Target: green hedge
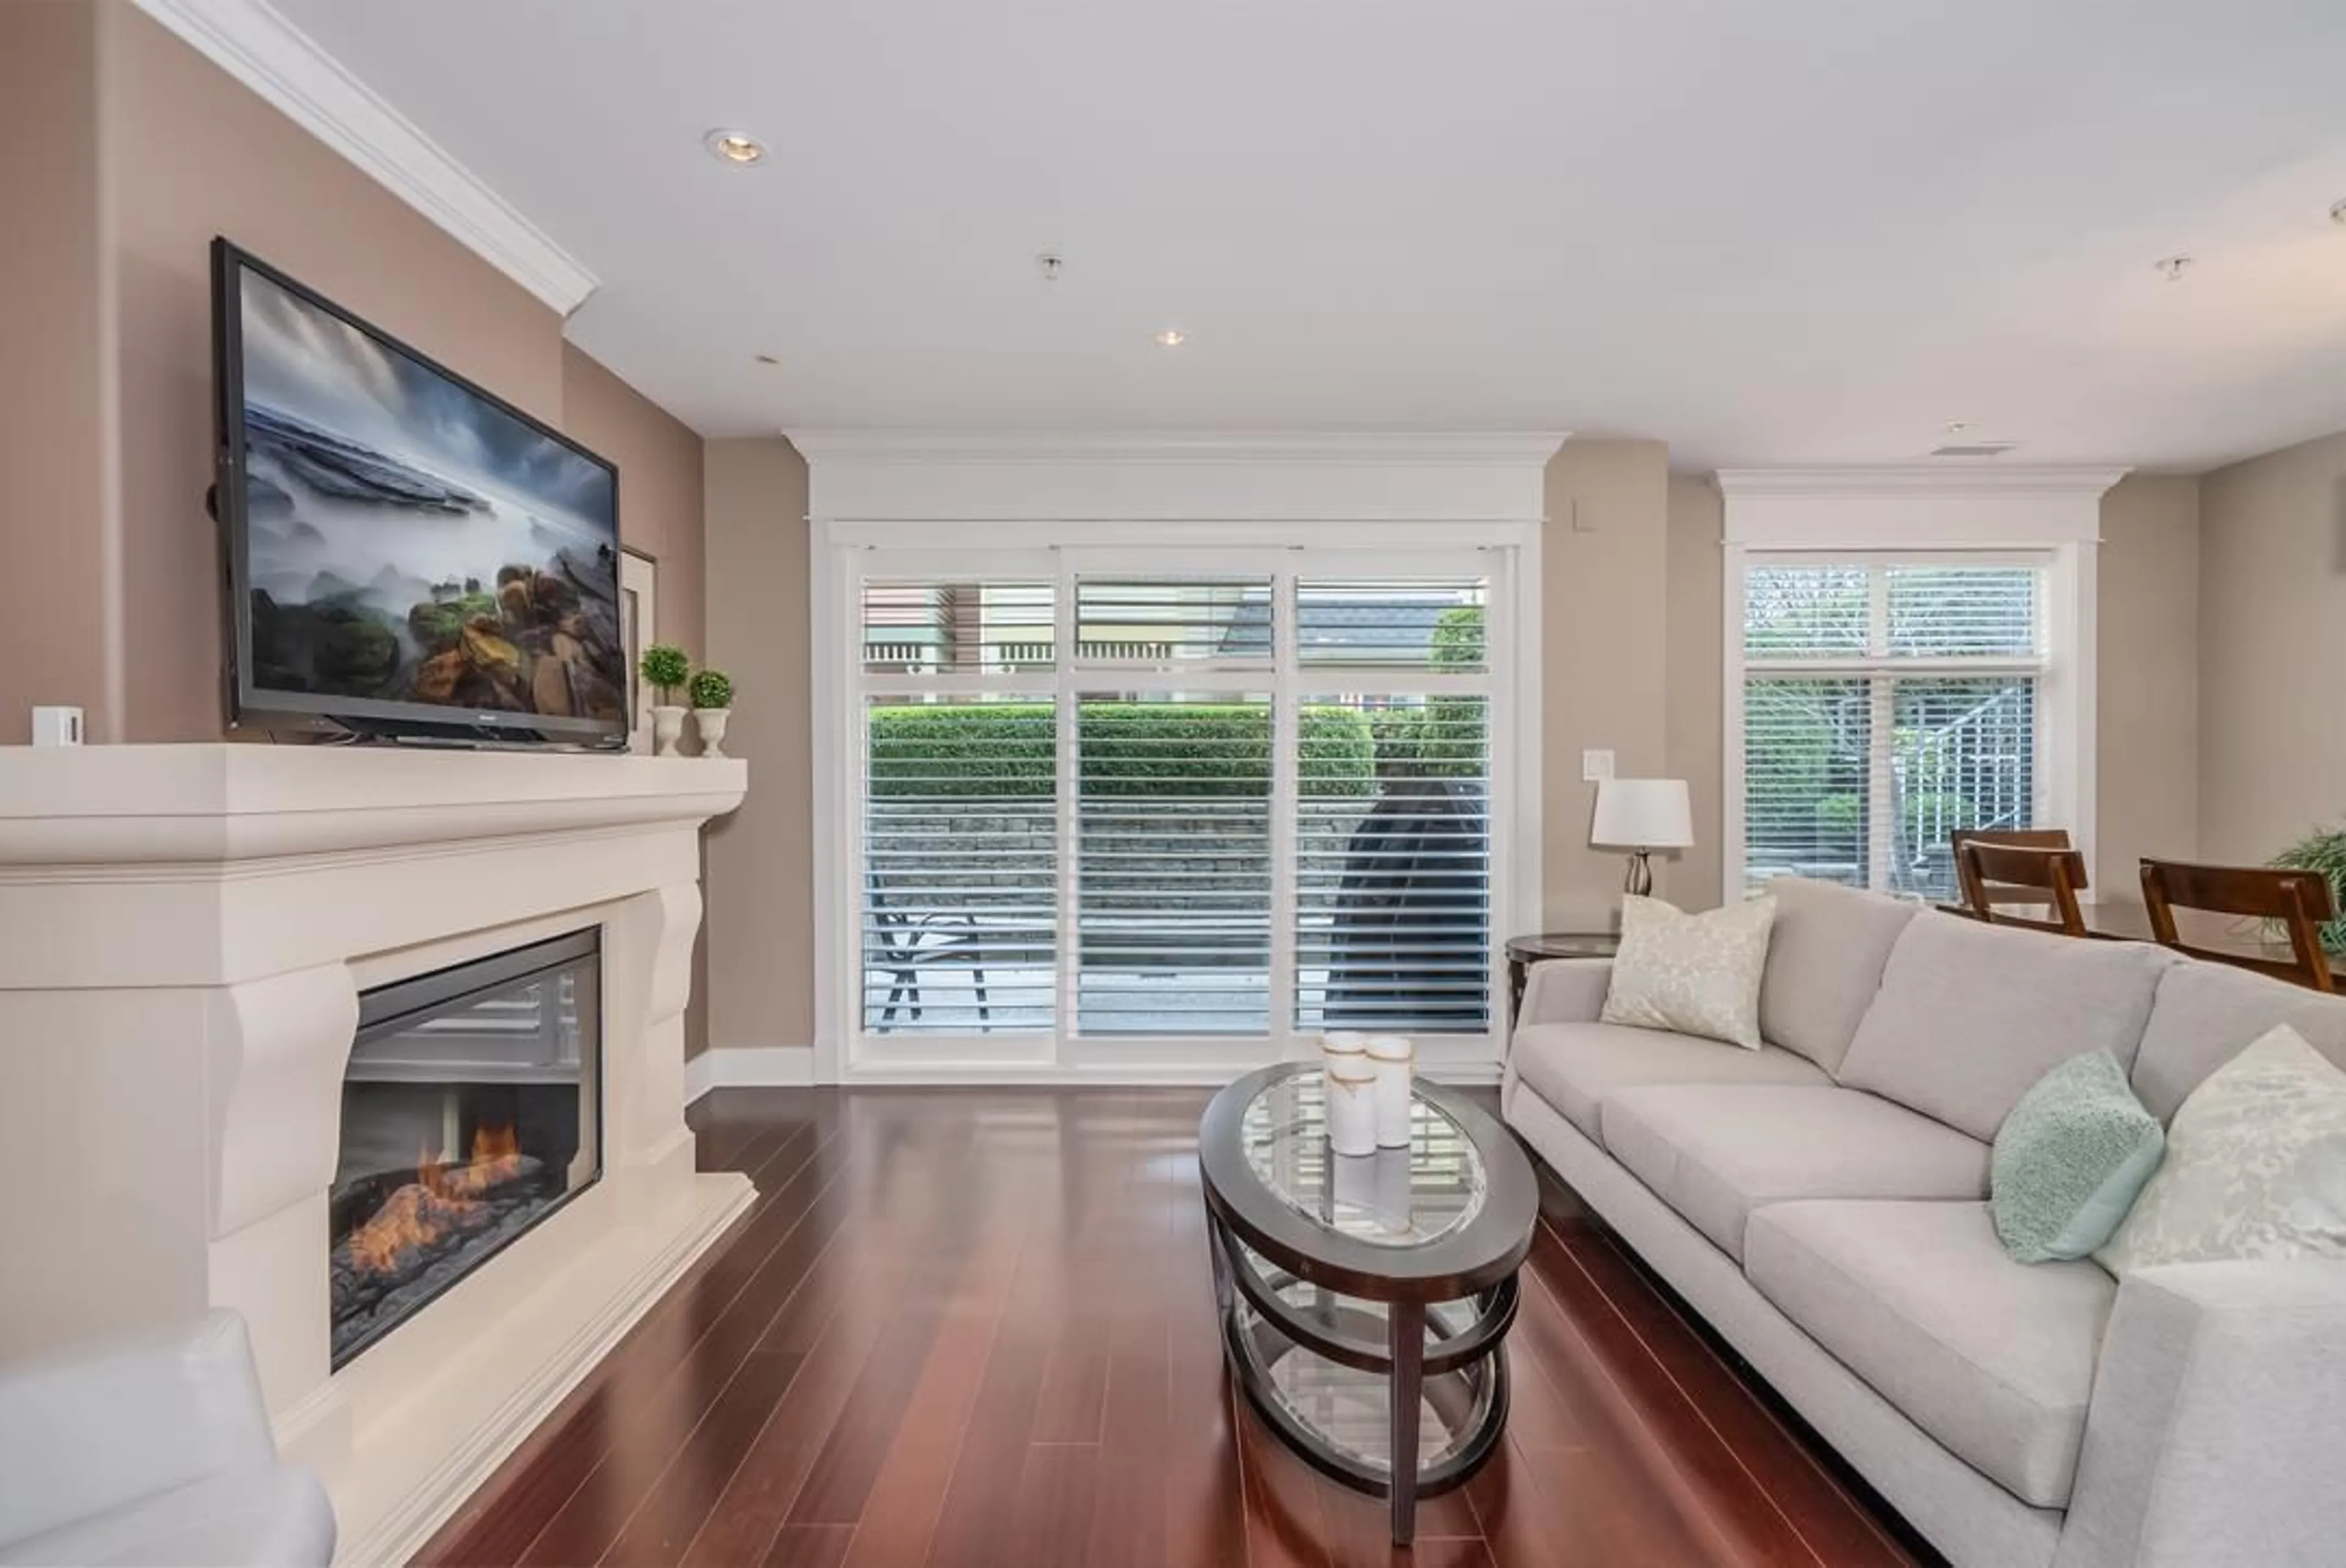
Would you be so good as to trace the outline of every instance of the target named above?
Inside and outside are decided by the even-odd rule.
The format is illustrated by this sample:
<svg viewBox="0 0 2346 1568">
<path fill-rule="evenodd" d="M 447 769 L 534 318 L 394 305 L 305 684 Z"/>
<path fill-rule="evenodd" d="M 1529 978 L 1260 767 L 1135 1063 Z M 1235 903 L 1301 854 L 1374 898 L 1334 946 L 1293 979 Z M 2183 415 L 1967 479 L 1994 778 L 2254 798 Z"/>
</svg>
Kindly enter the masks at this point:
<svg viewBox="0 0 2346 1568">
<path fill-rule="evenodd" d="M 1087 702 L 1080 706 L 1080 766 L 1085 794 L 1265 797 L 1269 793 L 1270 735 L 1269 712 L 1260 705 Z M 1053 792 L 1053 707 L 1037 703 L 967 707 L 913 705 L 876 708 L 871 711 L 871 792 L 874 798 L 1045 797 Z M 1299 713 L 1300 790 L 1309 797 L 1369 796 L 1374 793 L 1376 744 L 1367 717 L 1347 708 L 1307 705 Z"/>
</svg>

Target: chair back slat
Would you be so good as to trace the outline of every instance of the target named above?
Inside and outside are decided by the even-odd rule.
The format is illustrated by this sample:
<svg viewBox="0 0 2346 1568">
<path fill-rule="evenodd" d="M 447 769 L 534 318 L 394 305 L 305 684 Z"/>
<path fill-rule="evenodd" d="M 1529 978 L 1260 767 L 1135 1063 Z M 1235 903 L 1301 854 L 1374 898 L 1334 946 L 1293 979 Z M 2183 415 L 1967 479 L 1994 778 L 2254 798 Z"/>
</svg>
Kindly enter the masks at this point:
<svg viewBox="0 0 2346 1568">
<path fill-rule="evenodd" d="M 2019 842 L 2020 834 L 1961 834 L 1954 839 L 1959 879 L 1967 911 L 1981 921 L 2082 937 L 2088 935 L 2077 895 L 2089 885 L 2082 854 L 2066 845 L 2066 834 L 2052 829 L 2032 832 L 2035 842 Z M 2043 920 L 2011 913 L 2002 906 L 2015 904 L 2049 907 L 2055 918 Z"/>
<path fill-rule="evenodd" d="M 2155 938 L 2161 944 L 2191 956 L 2247 968 L 2326 993 L 2336 990 L 2332 969 L 2320 942 L 2320 925 L 2336 917 L 2336 901 L 2328 878 L 2317 871 L 2278 868 L 2212 866 L 2144 858 L 2139 864 L 2145 903 Z M 2263 956 L 2195 945 L 2181 939 L 2174 915 L 2178 907 L 2279 923 L 2287 940 L 2289 956 Z"/>
</svg>

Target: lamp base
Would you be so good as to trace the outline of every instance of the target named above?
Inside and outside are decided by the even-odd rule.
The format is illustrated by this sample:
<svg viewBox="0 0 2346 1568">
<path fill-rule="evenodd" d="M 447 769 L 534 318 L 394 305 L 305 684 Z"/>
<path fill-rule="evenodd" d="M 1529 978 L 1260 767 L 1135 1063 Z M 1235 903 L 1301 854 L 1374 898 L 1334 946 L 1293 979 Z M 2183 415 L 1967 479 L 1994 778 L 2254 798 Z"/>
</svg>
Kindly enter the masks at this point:
<svg viewBox="0 0 2346 1568">
<path fill-rule="evenodd" d="M 1649 851 L 1642 849 L 1629 853 L 1625 890 L 1627 894 L 1637 896 L 1650 896 L 1653 884 L 1649 860 Z"/>
</svg>

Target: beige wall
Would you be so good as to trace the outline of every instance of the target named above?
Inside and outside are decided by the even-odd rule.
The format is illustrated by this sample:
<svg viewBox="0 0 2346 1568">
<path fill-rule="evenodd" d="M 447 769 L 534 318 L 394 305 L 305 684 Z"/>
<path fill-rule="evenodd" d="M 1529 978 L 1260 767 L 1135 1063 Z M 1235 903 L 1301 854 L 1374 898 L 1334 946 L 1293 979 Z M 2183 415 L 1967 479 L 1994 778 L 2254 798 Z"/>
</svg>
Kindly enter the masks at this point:
<svg viewBox="0 0 2346 1568">
<path fill-rule="evenodd" d="M 1661 442 L 1568 440 L 1547 465 L 1543 542 L 1543 651 L 1545 928 L 1551 930 L 1605 930 L 1616 916 L 1623 871 L 1622 858 L 1587 844 L 1596 787 L 1581 780 L 1583 749 L 1612 748 L 1619 777 L 1657 776 L 1667 761 L 1668 458 Z"/>
<path fill-rule="evenodd" d="M 2145 854 L 2188 859 L 2198 851 L 2198 663 L 2202 654 L 2197 595 L 2201 555 L 2198 480 L 2187 476 L 2132 475 L 2120 482 L 2103 498 L 2098 572 L 2096 861 L 2090 874 L 2103 901 L 2140 902 L 2138 861 Z"/>
<path fill-rule="evenodd" d="M 700 663 L 715 663 L 706 656 L 703 617 L 703 444 L 699 436 L 575 345 L 564 343 L 561 351 L 561 425 L 567 433 L 615 463 L 619 472 L 619 515 L 623 545 L 652 558 L 659 565 L 655 620 L 658 638 L 682 647 Z M 709 935 L 704 923 L 694 948 L 692 993 L 685 1016 L 686 1054 L 693 1056 L 707 1047 Z"/>
<path fill-rule="evenodd" d="M 1 250 L 0 441 L 14 498 L 5 517 L 12 567 L 44 591 L 0 629 L 0 738 L 14 738 L 32 701 L 79 703 L 95 740 L 172 741 L 219 738 L 223 643 L 218 533 L 203 504 L 213 470 L 210 239 L 222 234 L 531 413 L 566 429 L 620 465 L 626 542 L 662 561 L 660 625 L 691 649 L 701 640 L 700 462 L 698 437 L 563 340 L 560 316 L 123 0 L 36 0 L 0 6 L 0 193 L 11 219 Z"/>
<path fill-rule="evenodd" d="M 1666 672 L 1668 676 L 1667 775 L 1688 780 L 1697 845 L 1672 859 L 1658 880 L 1659 891 L 1684 909 L 1708 909 L 1721 902 L 1724 857 L 1720 840 L 1723 807 L 1723 497 L 1708 475 L 1673 473 L 1668 480 Z"/>
<path fill-rule="evenodd" d="M 703 444 L 699 436 L 574 344 L 562 344 L 561 423 L 566 432 L 617 465 L 620 474 L 619 514 L 624 545 L 659 563 L 656 625 L 660 640 L 680 645 L 698 660 L 704 659 Z"/>
<path fill-rule="evenodd" d="M 101 0 L 105 178 L 116 280 L 121 472 L 124 706 L 116 738 L 153 742 L 217 738 L 221 730 L 222 611 L 217 534 L 202 505 L 213 468 L 211 331 L 208 244 L 221 234 L 543 420 L 560 422 L 563 388 L 561 321 L 551 310 L 123 0 Z"/>
<path fill-rule="evenodd" d="M 710 441 L 706 446 L 708 658 L 733 674 L 739 685 L 727 750 L 750 761 L 750 792 L 741 808 L 711 826 L 708 836 L 709 1039 L 717 1047 L 805 1046 L 813 1043 L 811 697 L 807 465 L 789 442 L 777 438 Z M 846 823 L 831 823 L 826 831 L 851 831 Z"/>
<path fill-rule="evenodd" d="M 110 568 L 115 513 L 109 503 L 108 404 L 102 370 L 105 286 L 97 177 L 97 14 L 83 0 L 29 0 L 0 6 L 0 473 L 7 476 L 0 517 L 13 603 L 0 621 L 0 744 L 29 740 L 28 708 L 35 703 L 79 704 L 94 736 L 111 734 L 118 721 L 116 609 Z"/>
<path fill-rule="evenodd" d="M 2346 433 L 2217 470 L 2201 480 L 2200 673 L 2198 811 L 2199 852 L 2209 860 L 2261 862 L 2315 826 L 2346 821 L 2346 714 L 2341 714 L 2340 672 L 2346 667 Z"/>
</svg>

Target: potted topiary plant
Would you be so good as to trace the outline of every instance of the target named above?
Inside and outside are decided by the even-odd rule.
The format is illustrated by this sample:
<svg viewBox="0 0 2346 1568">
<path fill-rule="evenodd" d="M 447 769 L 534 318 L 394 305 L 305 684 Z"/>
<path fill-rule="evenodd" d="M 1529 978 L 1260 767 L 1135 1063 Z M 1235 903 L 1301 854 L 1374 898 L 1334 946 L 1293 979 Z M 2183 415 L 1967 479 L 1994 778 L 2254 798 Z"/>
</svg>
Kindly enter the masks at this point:
<svg viewBox="0 0 2346 1568">
<path fill-rule="evenodd" d="M 2346 826 L 2316 830 L 2276 856 L 2272 863 L 2278 867 L 2317 871 L 2328 877 L 2341 911 L 2346 911 Z M 2332 952 L 2346 952 L 2346 912 L 2326 923 L 2320 929 L 2323 946 Z"/>
<path fill-rule="evenodd" d="M 685 709 L 672 701 L 676 689 L 686 685 L 690 673 L 689 660 L 682 649 L 670 645 L 655 644 L 644 649 L 638 663 L 638 675 L 658 696 L 653 709 L 654 733 L 658 756 L 675 756 L 683 729 Z"/>
<path fill-rule="evenodd" d="M 734 688 L 731 679 L 724 672 L 705 667 L 691 676 L 688 691 L 704 757 L 724 757 L 721 745 L 727 728 Z"/>
</svg>

